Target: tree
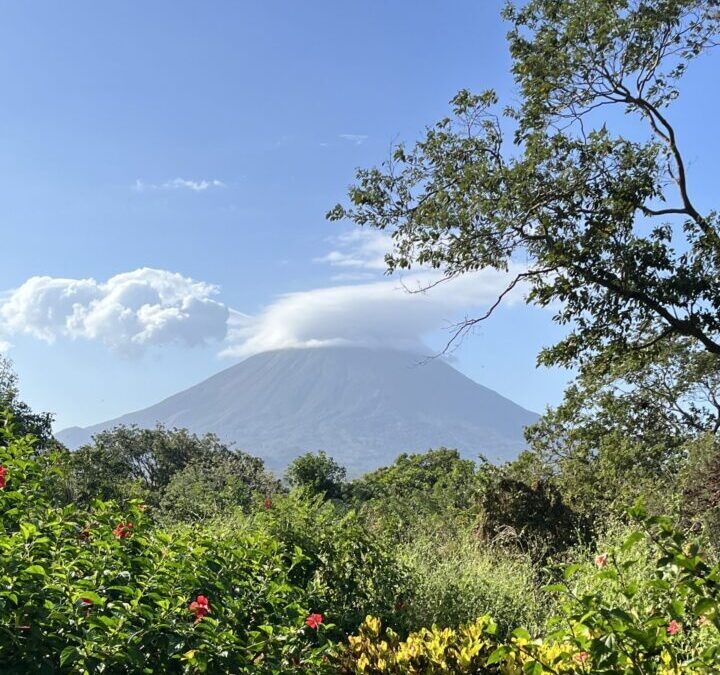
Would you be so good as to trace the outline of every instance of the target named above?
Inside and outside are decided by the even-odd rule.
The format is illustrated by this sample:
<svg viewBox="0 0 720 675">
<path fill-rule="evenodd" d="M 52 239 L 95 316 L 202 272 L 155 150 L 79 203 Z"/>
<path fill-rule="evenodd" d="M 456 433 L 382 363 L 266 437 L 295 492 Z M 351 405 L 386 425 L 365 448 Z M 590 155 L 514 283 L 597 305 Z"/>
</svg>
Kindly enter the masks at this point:
<svg viewBox="0 0 720 675">
<path fill-rule="evenodd" d="M 0 411 L 9 412 L 12 416 L 12 423 L 15 433 L 19 436 L 31 435 L 35 437 L 37 448 L 43 450 L 60 445 L 54 439 L 52 431 L 53 415 L 49 413 L 35 413 L 31 410 L 30 406 L 19 398 L 18 378 L 9 359 L 0 355 Z"/>
<path fill-rule="evenodd" d="M 475 94 L 463 90 L 452 100 L 453 116 L 440 121 L 413 147 L 398 146 L 388 164 L 359 172 L 350 193 L 351 207 L 336 206 L 328 215 L 392 232 L 395 248 L 387 257 L 389 271 L 418 265 L 436 268 L 445 280 L 478 269 L 518 270 L 519 259 L 528 259 L 487 314 L 458 324 L 455 338 L 491 314 L 513 288 L 522 283 L 528 288 L 528 301 L 541 306 L 560 304 L 555 320 L 570 327 L 567 337 L 541 354 L 543 363 L 578 366 L 593 358 L 641 349 L 678 337 L 689 338 L 711 354 L 720 355 L 720 228 L 716 212 L 701 212 L 694 201 L 681 145 L 667 110 L 679 94 L 678 83 L 690 62 L 717 44 L 720 27 L 720 0 L 531 0 L 520 7 L 509 5 L 504 14 L 511 24 L 509 44 L 522 103 L 503 112 L 514 132 L 512 147 L 507 148 L 507 135 L 494 91 Z M 612 131 L 619 116 L 613 109 L 639 119 L 648 133 L 633 139 Z"/>
<path fill-rule="evenodd" d="M 70 471 L 73 477 L 76 500 L 89 502 L 96 498 L 123 500 L 133 497 L 144 497 L 155 505 L 159 504 L 163 493 L 175 476 L 193 462 L 197 463 L 196 470 L 203 470 L 217 462 L 228 461 L 234 470 L 241 471 L 243 467 L 256 477 L 261 468 L 255 464 L 261 461 L 230 449 L 211 433 L 200 437 L 184 429 L 168 429 L 159 424 L 155 429 L 144 429 L 122 426 L 95 435 L 91 444 L 83 446 L 70 456 Z"/>
<path fill-rule="evenodd" d="M 332 457 L 328 457 L 324 450 L 317 453 L 309 452 L 296 458 L 288 467 L 285 474 L 288 484 L 293 487 L 300 487 L 309 489 L 314 494 L 324 494 L 327 499 L 343 499 L 346 477 L 346 469 L 338 464 Z"/>
<path fill-rule="evenodd" d="M 161 512 L 171 520 L 188 522 L 198 521 L 225 514 L 237 508 L 247 511 L 262 498 L 280 491 L 280 482 L 266 471 L 262 460 L 243 452 L 220 450 L 192 460 L 186 466 L 175 473 L 163 491 L 160 506 Z"/>
<path fill-rule="evenodd" d="M 392 465 L 378 469 L 353 482 L 350 489 L 353 501 L 367 520 L 386 530 L 390 535 L 402 539 L 410 538 L 418 531 L 429 531 L 438 530 L 448 537 L 453 537 L 456 529 L 470 528 L 477 517 L 480 494 L 484 485 L 484 466 L 478 467 L 474 461 L 462 458 L 457 450 L 442 447 L 425 453 L 411 454 L 402 453 Z"/>
<path fill-rule="evenodd" d="M 567 390 L 561 404 L 548 412 L 525 432 L 537 462 L 554 473 L 556 484 L 573 508 L 598 515 L 608 510 L 630 506 L 640 494 L 644 494 L 658 510 L 667 511 L 669 498 L 675 488 L 691 446 L 696 439 L 717 435 L 720 424 L 720 371 L 717 357 L 687 338 L 674 338 L 645 349 L 619 354 L 615 360 L 596 360 L 587 363 Z"/>
</svg>

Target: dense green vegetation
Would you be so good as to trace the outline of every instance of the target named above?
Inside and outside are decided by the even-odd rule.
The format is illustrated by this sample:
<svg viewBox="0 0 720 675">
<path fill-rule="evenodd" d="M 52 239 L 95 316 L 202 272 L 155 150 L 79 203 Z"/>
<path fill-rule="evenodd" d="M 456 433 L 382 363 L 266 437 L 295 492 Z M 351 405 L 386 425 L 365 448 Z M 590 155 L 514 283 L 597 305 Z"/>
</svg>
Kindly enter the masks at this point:
<svg viewBox="0 0 720 675">
<path fill-rule="evenodd" d="M 532 0 L 506 10 L 514 73 L 522 95 L 520 105 L 500 112 L 493 92 L 457 94 L 452 118 L 440 121 L 414 148 L 398 147 L 389 166 L 361 171 L 348 208 L 338 207 L 331 215 L 393 232 L 396 248 L 388 257 L 389 268 L 431 265 L 449 278 L 486 267 L 516 269 L 518 255 L 530 261 L 507 289 L 525 282 L 532 304 L 559 306 L 555 319 L 569 328 L 565 338 L 539 355 L 542 364 L 574 367 L 577 375 L 561 403 L 527 431 L 527 450 L 504 467 L 472 460 L 447 447 L 399 456 L 391 465 L 352 479 L 327 453 L 308 453 L 294 461 L 281 482 L 254 456 L 182 430 L 116 428 L 71 454 L 52 439 L 50 415 L 34 413 L 21 401 L 10 365 L 0 366 L 0 662 L 7 673 L 633 673 L 712 673 L 720 671 L 720 269 L 718 213 L 697 208 L 669 111 L 686 68 L 718 42 L 720 0 Z M 623 113 L 637 118 L 649 131 L 628 139 L 614 130 Z M 503 114 L 514 135 L 506 149 Z"/>
<path fill-rule="evenodd" d="M 350 482 L 326 454 L 302 456 L 287 474 L 298 477 L 298 467 L 324 468 L 329 474 L 288 490 L 263 470 L 261 461 L 227 449 L 211 437 L 200 439 L 184 431 L 115 429 L 74 454 L 17 431 L 9 408 L 0 427 L 0 654 L 5 672 L 168 673 L 403 672 L 713 672 L 720 664 L 720 569 L 711 537 L 719 508 L 698 495 L 692 523 L 708 523 L 683 535 L 684 509 L 671 509 L 671 517 L 649 516 L 641 506 L 599 522 L 566 506 L 552 476 L 525 482 L 531 474 L 526 457 L 502 468 L 472 462 L 447 449 L 402 456 L 392 465 Z M 98 477 L 93 496 L 78 457 L 92 458 Z M 231 489 L 202 492 L 203 476 L 214 476 Z M 145 448 L 144 470 L 134 476 L 122 473 Z M 682 505 L 686 487 L 679 487 L 668 503 Z M 589 522 L 594 526 L 562 529 L 559 524 Z M 117 492 L 105 498 L 117 470 Z M 163 465 L 165 480 L 148 480 Z M 189 488 L 186 494 L 174 487 L 184 480 Z M 228 464 L 236 480 L 226 480 Z"/>
</svg>

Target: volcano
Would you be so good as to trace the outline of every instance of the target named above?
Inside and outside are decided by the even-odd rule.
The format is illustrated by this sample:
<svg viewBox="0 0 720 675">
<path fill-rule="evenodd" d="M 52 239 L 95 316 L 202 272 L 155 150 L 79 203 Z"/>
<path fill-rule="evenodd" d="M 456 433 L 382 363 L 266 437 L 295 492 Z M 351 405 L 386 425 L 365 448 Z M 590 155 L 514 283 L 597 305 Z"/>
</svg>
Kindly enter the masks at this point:
<svg viewBox="0 0 720 675">
<path fill-rule="evenodd" d="M 158 422 L 170 428 L 186 428 L 200 435 L 211 431 L 222 440 L 265 460 L 268 467 L 279 472 L 300 453 L 322 449 L 346 467 L 352 476 L 392 463 L 401 452 L 420 452 L 442 446 L 458 449 L 463 456 L 475 459 L 481 454 L 494 463 L 514 459 L 524 446 L 523 429 L 539 417 L 497 393 L 469 379 L 442 359 L 425 360 L 416 354 L 396 350 L 353 347 L 325 347 L 269 351 L 258 354 L 152 406 L 87 428 L 71 427 L 56 434 L 59 440 L 72 449 L 89 442 L 94 434 L 122 424 L 153 428 Z"/>
</svg>

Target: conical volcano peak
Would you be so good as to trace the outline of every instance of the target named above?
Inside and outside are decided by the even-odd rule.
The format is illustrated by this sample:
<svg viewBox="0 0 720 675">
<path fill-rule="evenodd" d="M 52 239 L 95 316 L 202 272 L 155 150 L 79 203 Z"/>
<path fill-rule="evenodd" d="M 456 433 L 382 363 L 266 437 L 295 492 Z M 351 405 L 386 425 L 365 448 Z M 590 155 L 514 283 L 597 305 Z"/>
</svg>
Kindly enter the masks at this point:
<svg viewBox="0 0 720 675">
<path fill-rule="evenodd" d="M 423 354 L 385 348 L 335 346 L 285 349 L 259 353 L 151 407 L 83 429 L 73 428 L 59 433 L 58 438 L 72 448 L 88 442 L 93 434 L 120 424 L 153 427 L 159 422 L 169 427 L 183 427 L 199 434 L 210 432 L 263 459 L 272 469 L 281 470 L 295 457 L 310 450 L 325 450 L 356 475 L 392 462 L 400 452 L 418 452 L 441 446 L 456 448 L 466 457 L 475 458 L 480 454 L 495 462 L 514 458 L 523 445 L 523 428 L 536 420 L 538 416 L 463 375 L 442 359 L 427 359 Z"/>
</svg>

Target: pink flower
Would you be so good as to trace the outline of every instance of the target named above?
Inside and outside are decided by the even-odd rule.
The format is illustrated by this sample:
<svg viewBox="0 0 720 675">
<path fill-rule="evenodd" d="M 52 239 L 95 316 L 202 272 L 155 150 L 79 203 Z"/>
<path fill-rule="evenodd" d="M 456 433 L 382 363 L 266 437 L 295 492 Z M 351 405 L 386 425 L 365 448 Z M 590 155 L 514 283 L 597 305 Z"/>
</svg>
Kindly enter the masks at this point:
<svg viewBox="0 0 720 675">
<path fill-rule="evenodd" d="M 310 628 L 317 629 L 323 622 L 323 616 L 318 613 L 314 613 L 307 617 L 305 622 Z"/>
<path fill-rule="evenodd" d="M 675 620 L 671 620 L 667 627 L 667 633 L 672 636 L 676 635 L 680 631 L 681 627 L 680 623 Z"/>
<path fill-rule="evenodd" d="M 573 656 L 574 660 L 579 663 L 584 664 L 588 661 L 590 657 L 589 653 L 585 651 L 581 651 Z"/>
<path fill-rule="evenodd" d="M 196 625 L 204 617 L 211 612 L 208 599 L 205 595 L 198 595 L 195 601 L 191 602 L 188 609 L 195 614 L 195 621 Z"/>
<path fill-rule="evenodd" d="M 598 568 L 603 568 L 606 566 L 609 557 L 607 553 L 604 553 L 599 555 L 595 557 L 595 563 Z"/>
</svg>

